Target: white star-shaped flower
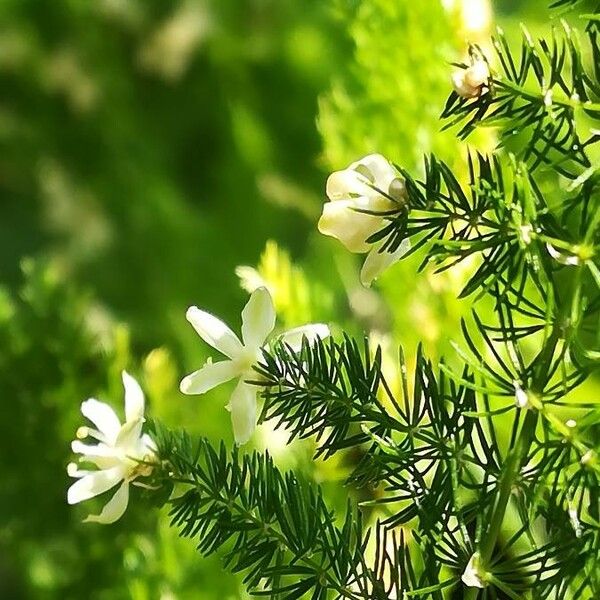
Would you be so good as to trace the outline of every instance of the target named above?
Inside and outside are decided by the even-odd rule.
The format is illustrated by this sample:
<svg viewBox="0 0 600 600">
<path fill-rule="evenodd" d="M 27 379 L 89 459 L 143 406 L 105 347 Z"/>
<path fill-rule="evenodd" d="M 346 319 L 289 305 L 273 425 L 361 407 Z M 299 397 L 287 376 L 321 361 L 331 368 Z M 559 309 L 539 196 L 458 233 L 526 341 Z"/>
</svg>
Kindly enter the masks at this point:
<svg viewBox="0 0 600 600">
<path fill-rule="evenodd" d="M 207 361 L 202 368 L 188 375 L 181 381 L 180 388 L 183 393 L 192 395 L 204 393 L 219 385 L 235 378 L 239 380 L 233 392 L 228 406 L 231 416 L 235 441 L 239 445 L 246 443 L 251 437 L 256 427 L 258 386 L 248 383 L 248 379 L 256 381 L 259 375 L 252 369 L 262 359 L 262 350 L 275 326 L 276 315 L 271 295 L 265 287 L 259 287 L 251 295 L 242 312 L 242 340 L 223 322 L 211 314 L 193 306 L 188 309 L 186 317 L 203 340 L 229 359 L 217 362 Z M 294 350 L 299 350 L 304 336 L 311 342 L 318 338 L 325 339 L 329 334 L 329 328 L 323 324 L 311 324 L 288 331 L 281 336 L 282 340 Z"/>
<path fill-rule="evenodd" d="M 381 251 L 383 241 L 372 244 L 367 243 L 367 239 L 385 227 L 385 213 L 389 214 L 406 206 L 406 192 L 404 180 L 393 166 L 380 153 L 367 156 L 352 164 L 346 169 L 332 173 L 327 180 L 326 192 L 330 201 L 324 204 L 323 211 L 317 227 L 321 233 L 337 238 L 350 252 L 361 253 L 368 253 L 360 274 L 362 284 L 368 286 L 387 268 L 400 259 L 411 247 L 409 239 L 404 239 L 394 252 Z M 360 211 L 368 211 L 381 214 L 371 214 Z"/>
<path fill-rule="evenodd" d="M 114 410 L 107 404 L 94 399 L 85 400 L 81 406 L 81 412 L 96 428 L 82 427 L 77 431 L 77 437 L 81 439 L 88 437 L 94 438 L 98 443 L 90 446 L 78 440 L 72 442 L 72 451 L 83 456 L 78 461 L 94 464 L 97 470 L 82 470 L 74 463 L 69 464 L 67 470 L 69 475 L 78 479 L 68 490 L 67 497 L 68 504 L 75 504 L 89 499 L 105 492 L 122 482 L 119 488 L 105 506 L 99 515 L 89 515 L 85 521 L 107 524 L 117 521 L 124 513 L 128 505 L 129 493 L 129 485 L 136 477 L 150 475 L 153 466 L 146 464 L 154 459 L 155 446 L 153 440 L 146 434 L 142 434 L 142 427 L 144 420 L 144 395 L 137 381 L 123 370 L 122 376 L 125 393 L 125 424 L 121 423 Z"/>
</svg>

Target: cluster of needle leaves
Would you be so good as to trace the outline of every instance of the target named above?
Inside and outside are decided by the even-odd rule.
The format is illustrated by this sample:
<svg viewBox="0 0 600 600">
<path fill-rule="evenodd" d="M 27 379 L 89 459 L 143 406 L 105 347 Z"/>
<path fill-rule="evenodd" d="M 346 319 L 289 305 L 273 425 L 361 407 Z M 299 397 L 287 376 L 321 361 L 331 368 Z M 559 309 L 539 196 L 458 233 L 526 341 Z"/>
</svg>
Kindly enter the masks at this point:
<svg viewBox="0 0 600 600">
<path fill-rule="evenodd" d="M 336 597 L 357 600 L 364 598 L 384 599 L 401 592 L 399 572 L 391 572 L 389 567 L 405 563 L 406 550 L 402 533 L 397 539 L 380 525 L 373 531 L 364 528 L 360 511 L 350 503 L 344 516 L 338 520 L 326 503 L 319 487 L 290 473 L 282 474 L 269 456 L 256 453 L 242 455 L 236 450 L 229 453 L 223 444 L 216 451 L 206 439 L 193 441 L 184 433 L 171 432 L 154 423 L 152 427 L 160 456 L 164 457 L 163 468 L 155 472 L 155 485 L 163 492 L 177 486 L 183 490 L 171 502 L 172 524 L 180 528 L 181 536 L 196 539 L 199 551 L 206 555 L 222 549 L 225 565 L 234 572 L 244 572 L 244 585 L 257 596 L 292 599 L 308 594 L 315 599 L 329 599 L 334 592 Z M 376 537 L 381 548 L 379 556 L 372 562 L 367 551 L 371 537 Z"/>
<path fill-rule="evenodd" d="M 451 94 L 442 115 L 447 120 L 447 128 L 460 124 L 458 135 L 464 139 L 478 126 L 497 126 L 501 128 L 500 141 L 502 145 L 515 148 L 516 155 L 534 171 L 543 166 L 551 166 L 557 173 L 572 179 L 596 171 L 590 156 L 599 137 L 591 124 L 600 116 L 598 72 L 600 61 L 597 40 L 599 22 L 596 16 L 590 16 L 585 34 L 588 44 L 584 52 L 580 45 L 579 35 L 565 20 L 553 29 L 550 38 L 535 40 L 523 25 L 519 52 L 515 52 L 500 29 L 492 40 L 495 53 L 493 63 L 498 65 L 498 71 L 493 73 L 491 92 L 469 99 L 460 98 L 455 92 Z M 481 55 L 481 50 L 473 46 L 470 53 L 475 56 Z"/>
<path fill-rule="evenodd" d="M 493 43 L 497 57 L 488 57 L 492 79 L 480 95 L 465 100 L 452 91 L 442 115 L 449 126 L 459 126 L 458 136 L 467 137 L 478 125 L 498 127 L 500 147 L 492 156 L 470 155 L 468 181 L 460 181 L 443 161 L 427 156 L 420 179 L 400 169 L 406 181 L 407 207 L 397 214 L 387 214 L 385 227 L 370 239 L 392 252 L 407 236 L 424 258 L 421 267 L 441 272 L 461 264 L 469 274 L 460 296 L 472 298 L 473 312 L 463 323 L 463 340 L 455 345 L 456 353 L 435 365 L 419 350 L 410 373 L 400 350 L 398 361 L 399 394 L 383 374 L 381 350 L 347 337 L 304 344 L 299 353 L 278 342 L 265 354 L 255 376 L 264 400 L 262 416 L 295 438 L 313 438 L 318 458 L 351 452 L 355 462 L 345 484 L 368 492 L 359 507 L 352 497 L 344 514 L 338 516 L 326 503 L 319 486 L 291 473 L 282 473 L 268 456 L 216 450 L 205 440 L 192 442 L 187 435 L 154 427 L 162 467 L 154 472 L 158 488 L 176 486 L 170 516 L 183 535 L 194 538 L 204 555 L 220 550 L 229 569 L 243 572 L 250 593 L 275 599 L 467 598 L 587 600 L 600 597 L 600 399 L 583 395 L 580 385 L 593 375 L 600 356 L 600 191 L 594 147 L 600 135 L 593 125 L 600 121 L 600 50 L 597 44 L 599 11 L 584 16 L 586 45 L 581 48 L 578 33 L 564 23 L 547 39 L 533 40 L 526 30 L 516 53 L 500 31 Z M 580 2 L 556 1 L 557 9 L 572 9 Z"/>
</svg>

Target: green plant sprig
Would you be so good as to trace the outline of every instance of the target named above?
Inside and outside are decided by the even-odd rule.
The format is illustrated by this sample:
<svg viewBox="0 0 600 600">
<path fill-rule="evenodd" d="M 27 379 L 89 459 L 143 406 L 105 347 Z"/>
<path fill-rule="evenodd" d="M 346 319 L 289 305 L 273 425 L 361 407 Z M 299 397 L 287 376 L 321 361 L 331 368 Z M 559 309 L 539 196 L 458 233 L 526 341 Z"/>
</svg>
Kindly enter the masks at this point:
<svg viewBox="0 0 600 600">
<path fill-rule="evenodd" d="M 598 68 L 597 27 L 591 20 L 587 30 L 589 46 L 594 60 L 591 73 L 586 64 L 576 31 L 563 21 L 560 32 L 553 28 L 549 43 L 544 37 L 535 42 L 527 29 L 523 26 L 519 57 L 515 55 L 503 32 L 499 29 L 493 43 L 500 72 L 493 75 L 488 92 L 473 98 L 462 98 L 454 91 L 450 95 L 441 117 L 447 120 L 446 129 L 462 123 L 458 136 L 462 139 L 468 137 L 477 126 L 499 126 L 501 144 L 512 149 L 520 160 L 527 164 L 530 171 L 534 172 L 541 166 L 549 167 L 569 179 L 575 179 L 588 170 L 595 172 L 598 165 L 592 166 L 588 151 L 598 140 L 591 125 L 600 118 L 599 87 L 593 73 Z M 582 129 L 580 123 L 588 119 L 588 129 Z M 481 49 L 474 47 L 471 51 L 481 55 Z"/>
<path fill-rule="evenodd" d="M 362 599 L 399 597 L 442 600 L 452 598 L 585 600 L 600 596 L 599 414 L 592 399 L 572 397 L 600 361 L 600 179 L 593 156 L 600 133 L 587 130 L 600 120 L 600 52 L 597 46 L 597 19 L 587 16 L 588 54 L 580 48 L 577 33 L 565 23 L 547 39 L 533 40 L 525 28 L 517 54 L 500 31 L 494 42 L 500 70 L 472 92 L 466 85 L 451 94 L 442 117 L 465 138 L 478 126 L 499 126 L 502 148 L 491 155 L 470 154 L 466 182 L 436 156 L 427 156 L 420 180 L 398 166 L 403 181 L 402 202 L 388 212 L 358 211 L 380 216 L 385 226 L 366 240 L 383 252 L 395 252 L 409 237 L 410 253 L 422 253 L 421 270 L 432 266 L 439 274 L 462 263 L 468 273 L 461 295 L 475 305 L 461 327 L 462 339 L 453 343 L 456 352 L 434 365 L 419 347 L 410 378 L 401 350 L 399 356 L 400 392 L 394 393 L 383 367 L 382 350 L 348 337 L 310 343 L 305 339 L 299 352 L 279 341 L 268 347 L 251 377 L 264 401 L 260 420 L 271 420 L 292 439 L 313 438 L 316 458 L 352 452 L 354 463 L 345 482 L 351 496 L 346 514 L 337 518 L 324 500 L 320 488 L 278 470 L 268 456 L 227 451 L 155 427 L 160 465 L 154 475 L 158 487 L 178 486 L 171 503 L 171 521 L 207 555 L 220 550 L 229 569 L 242 572 L 251 593 L 288 600 L 301 597 Z M 369 498 L 357 506 L 351 491 L 358 488 Z M 559 0 L 557 8 L 573 8 L 578 1 Z M 481 49 L 472 47 L 472 58 L 482 58 Z M 393 199 L 373 183 L 371 190 Z"/>
<path fill-rule="evenodd" d="M 424 580 L 415 576 L 411 557 L 404 544 L 404 538 L 379 523 L 372 530 L 363 526 L 360 512 L 349 506 L 344 516 L 338 519 L 324 501 L 320 488 L 290 473 L 281 474 L 269 456 L 256 453 L 242 456 L 235 450 L 229 454 L 223 444 L 216 451 L 205 438 L 193 442 L 187 434 L 167 430 L 154 422 L 151 427 L 157 446 L 157 455 L 161 465 L 153 474 L 154 487 L 160 490 L 158 501 L 165 502 L 164 488 L 175 489 L 174 497 L 169 501 L 172 524 L 180 529 L 180 536 L 196 538 L 200 553 L 208 555 L 219 550 L 223 552 L 225 565 L 234 572 L 244 572 L 244 583 L 254 595 L 290 600 L 309 594 L 316 599 L 329 598 L 332 592 L 339 599 L 387 598 L 392 594 L 400 594 L 406 587 L 406 580 L 414 579 L 414 585 L 422 585 Z M 375 545 L 372 563 L 368 563 L 366 550 L 373 536 Z"/>
</svg>

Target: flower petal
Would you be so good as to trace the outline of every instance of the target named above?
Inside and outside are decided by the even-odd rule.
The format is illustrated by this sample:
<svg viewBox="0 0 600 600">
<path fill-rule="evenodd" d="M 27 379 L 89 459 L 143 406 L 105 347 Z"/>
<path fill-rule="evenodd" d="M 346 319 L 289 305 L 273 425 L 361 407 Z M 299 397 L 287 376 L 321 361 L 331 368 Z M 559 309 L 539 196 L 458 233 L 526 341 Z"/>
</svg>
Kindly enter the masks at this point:
<svg viewBox="0 0 600 600">
<path fill-rule="evenodd" d="M 108 469 L 120 464 L 120 460 L 115 453 L 115 449 L 104 444 L 92 445 L 88 445 L 76 440 L 71 443 L 72 450 L 74 453 L 83 454 L 79 461 L 91 462 L 101 469 Z"/>
<path fill-rule="evenodd" d="M 384 252 L 378 252 L 379 247 L 376 246 L 369 252 L 361 270 L 360 276 L 361 282 L 365 287 L 370 287 L 371 283 L 386 269 L 395 263 L 410 250 L 411 246 L 410 240 L 406 237 L 400 244 L 394 253 Z"/>
<path fill-rule="evenodd" d="M 488 64 L 484 60 L 478 59 L 468 68 L 467 68 L 464 74 L 464 78 L 466 83 L 473 88 L 477 89 L 485 85 L 489 85 L 490 73 Z"/>
<path fill-rule="evenodd" d="M 129 498 L 129 483 L 124 481 L 109 501 L 105 505 L 99 515 L 89 515 L 83 522 L 95 522 L 103 524 L 111 524 L 118 520 L 124 513 L 127 507 Z"/>
<path fill-rule="evenodd" d="M 233 361 L 228 360 L 215 363 L 208 362 L 200 369 L 186 376 L 180 383 L 180 389 L 183 394 L 202 394 L 211 389 L 239 375 L 240 375 L 239 368 Z"/>
<path fill-rule="evenodd" d="M 96 471 L 86 470 L 81 470 L 76 463 L 71 462 L 67 466 L 67 472 L 70 477 L 77 478 L 81 478 L 88 475 L 92 474 Z"/>
<path fill-rule="evenodd" d="M 367 210 L 375 210 L 368 199 L 364 197 L 347 200 L 341 200 L 324 203 L 323 211 L 318 223 L 318 229 L 322 234 L 334 237 L 340 241 L 351 252 L 361 253 L 369 251 L 372 246 L 366 242 L 369 237 L 384 227 L 383 217 L 359 212 L 354 209 Z"/>
<path fill-rule="evenodd" d="M 472 87 L 465 82 L 465 72 L 462 68 L 461 70 L 451 73 L 451 80 L 454 90 L 458 96 L 465 98 L 471 97 L 474 91 Z"/>
<path fill-rule="evenodd" d="M 287 345 L 291 347 L 293 351 L 297 352 L 301 350 L 303 337 L 305 337 L 311 345 L 317 338 L 326 339 L 330 334 L 329 327 L 325 324 L 316 323 L 318 324 L 310 324 L 295 328 L 282 333 L 279 339 Z"/>
<path fill-rule="evenodd" d="M 245 383 L 241 378 L 231 397 L 228 407 L 231 412 L 231 417 L 236 445 L 242 445 L 249 441 L 256 428 L 257 412 L 257 405 L 256 400 L 257 390 L 256 386 Z"/>
<path fill-rule="evenodd" d="M 92 398 L 85 401 L 81 404 L 81 411 L 83 415 L 93 423 L 101 434 L 106 438 L 106 442 L 111 443 L 115 440 L 121 427 L 121 423 L 114 410 L 107 404 Z"/>
<path fill-rule="evenodd" d="M 76 440 L 71 443 L 72 451 L 79 454 L 85 455 L 86 459 L 89 456 L 95 456 L 105 458 L 114 457 L 114 448 L 103 443 L 95 445 L 85 444 L 78 440 Z"/>
<path fill-rule="evenodd" d="M 247 303 L 242 311 L 242 336 L 245 347 L 257 348 L 263 345 L 267 337 L 271 332 L 275 326 L 276 314 L 272 298 L 266 287 L 258 287 L 251 295 Z"/>
<path fill-rule="evenodd" d="M 143 418 L 144 412 L 144 395 L 140 386 L 136 380 L 125 371 L 122 371 L 122 377 L 125 393 L 125 406 L 126 422 Z"/>
<path fill-rule="evenodd" d="M 222 321 L 208 312 L 203 311 L 196 306 L 192 306 L 187 310 L 186 317 L 203 340 L 222 353 L 230 358 L 234 358 L 242 352 L 243 348 L 241 342 L 232 330 Z"/>
<path fill-rule="evenodd" d="M 345 200 L 355 195 L 364 196 L 368 196 L 377 193 L 371 186 L 369 180 L 363 175 L 352 168 L 333 172 L 329 176 L 326 183 L 326 194 L 331 201 L 336 201 Z"/>
<path fill-rule="evenodd" d="M 140 439 L 140 443 L 143 449 L 144 455 L 152 454 L 156 452 L 157 447 L 153 439 L 147 434 L 143 434 Z"/>
<path fill-rule="evenodd" d="M 116 485 L 124 477 L 124 471 L 123 466 L 119 465 L 109 469 L 96 471 L 79 479 L 68 489 L 67 498 L 68 504 L 73 504 L 81 502 L 103 493 Z"/>
<path fill-rule="evenodd" d="M 352 164 L 349 168 L 363 172 L 364 168 L 371 175 L 370 179 L 372 184 L 384 193 L 389 193 L 389 189 L 392 182 L 400 176 L 396 170 L 384 156 L 380 154 L 371 154 Z"/>
<path fill-rule="evenodd" d="M 132 458 L 143 458 L 136 455 L 139 447 L 139 442 L 144 421 L 145 419 L 141 418 L 126 422 L 122 427 L 120 431 L 115 444 L 121 452 Z"/>
</svg>

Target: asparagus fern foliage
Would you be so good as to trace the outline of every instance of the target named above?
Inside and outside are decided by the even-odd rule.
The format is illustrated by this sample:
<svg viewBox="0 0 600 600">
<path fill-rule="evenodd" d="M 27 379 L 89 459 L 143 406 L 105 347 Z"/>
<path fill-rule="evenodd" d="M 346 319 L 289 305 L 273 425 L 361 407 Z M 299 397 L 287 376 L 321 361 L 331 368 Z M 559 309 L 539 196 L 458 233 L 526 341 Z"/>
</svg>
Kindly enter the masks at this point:
<svg viewBox="0 0 600 600">
<path fill-rule="evenodd" d="M 584 15 L 584 37 L 564 22 L 547 39 L 534 40 L 525 28 L 517 51 L 500 31 L 493 41 L 496 57 L 484 57 L 480 48 L 471 48 L 472 57 L 490 64 L 490 81 L 481 92 L 466 98 L 452 91 L 441 117 L 465 139 L 479 126 L 497 127 L 501 147 L 490 156 L 470 153 L 468 181 L 463 181 L 436 156 L 426 156 L 422 175 L 415 176 L 399 167 L 407 193 L 401 209 L 384 214 L 384 227 L 367 241 L 393 253 L 407 237 L 423 258 L 421 267 L 444 271 L 464 262 L 470 273 L 460 296 L 472 298 L 473 314 L 464 321 L 456 352 L 436 365 L 420 350 L 410 374 L 400 351 L 401 394 L 394 394 L 383 373 L 381 350 L 347 337 L 303 344 L 299 352 L 281 341 L 272 345 L 254 371 L 264 401 L 262 415 L 294 437 L 314 439 L 317 456 L 326 459 L 350 449 L 357 458 L 346 482 L 350 489 L 366 489 L 369 499 L 359 505 L 351 498 L 345 512 L 335 514 L 318 486 L 293 473 L 281 473 L 268 455 L 232 453 L 154 425 L 160 467 L 154 469 L 155 484 L 163 490 L 176 486 L 170 505 L 173 524 L 206 555 L 220 550 L 229 569 L 242 572 L 251 593 L 275 599 L 472 598 L 592 599 L 600 595 L 600 404 L 580 393 L 580 385 L 593 374 L 600 357 L 600 195 L 599 191 L 600 49 L 597 43 L 600 12 Z M 571 11 L 579 2 L 557 1 L 554 7 Z"/>
</svg>

